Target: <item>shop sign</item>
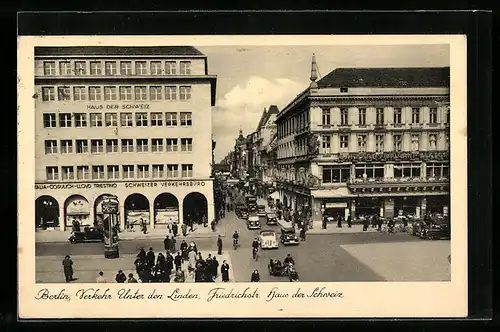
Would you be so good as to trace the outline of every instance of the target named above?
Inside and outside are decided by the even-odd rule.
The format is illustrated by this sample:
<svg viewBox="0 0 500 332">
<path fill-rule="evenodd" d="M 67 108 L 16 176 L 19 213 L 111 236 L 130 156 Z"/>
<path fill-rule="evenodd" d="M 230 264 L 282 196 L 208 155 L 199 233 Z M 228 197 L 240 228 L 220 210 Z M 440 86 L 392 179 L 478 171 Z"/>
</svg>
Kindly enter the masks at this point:
<svg viewBox="0 0 500 332">
<path fill-rule="evenodd" d="M 150 104 L 105 104 L 107 105 L 101 104 L 89 104 L 91 105 L 87 105 L 87 110 L 101 110 L 108 109 L 106 110 L 130 109 L 128 110 L 137 109 L 141 109 L 147 110 L 145 109 L 150 109 Z"/>
<path fill-rule="evenodd" d="M 57 190 L 80 189 L 103 189 L 142 188 L 167 187 L 203 187 L 206 185 L 206 181 L 169 181 L 147 182 L 126 182 L 104 183 L 69 183 L 39 184 L 35 184 L 35 190 Z"/>
<path fill-rule="evenodd" d="M 345 202 L 326 202 L 325 204 L 325 208 L 347 208 L 347 203 Z"/>
</svg>

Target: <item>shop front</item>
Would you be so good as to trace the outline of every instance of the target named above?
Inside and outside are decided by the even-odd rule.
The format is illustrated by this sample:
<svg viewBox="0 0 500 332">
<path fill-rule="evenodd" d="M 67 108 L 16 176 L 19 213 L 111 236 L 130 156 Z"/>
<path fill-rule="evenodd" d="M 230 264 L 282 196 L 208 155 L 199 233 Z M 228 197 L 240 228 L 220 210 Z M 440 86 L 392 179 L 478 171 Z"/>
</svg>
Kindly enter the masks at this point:
<svg viewBox="0 0 500 332">
<path fill-rule="evenodd" d="M 360 197 L 355 200 L 355 210 L 355 215 L 354 217 L 359 219 L 368 218 L 372 216 L 379 216 L 384 217 L 384 199 L 376 197 Z M 350 212 L 354 215 L 353 211 Z"/>
<path fill-rule="evenodd" d="M 422 197 L 416 196 L 404 196 L 402 197 L 394 197 L 394 216 L 412 216 L 416 218 L 421 218 L 421 207 Z"/>
<path fill-rule="evenodd" d="M 450 196 L 448 195 L 440 195 L 438 196 L 427 196 L 425 199 L 425 211 L 426 213 L 435 214 L 442 214 L 446 216 L 448 215 L 449 208 L 450 204 Z"/>
</svg>

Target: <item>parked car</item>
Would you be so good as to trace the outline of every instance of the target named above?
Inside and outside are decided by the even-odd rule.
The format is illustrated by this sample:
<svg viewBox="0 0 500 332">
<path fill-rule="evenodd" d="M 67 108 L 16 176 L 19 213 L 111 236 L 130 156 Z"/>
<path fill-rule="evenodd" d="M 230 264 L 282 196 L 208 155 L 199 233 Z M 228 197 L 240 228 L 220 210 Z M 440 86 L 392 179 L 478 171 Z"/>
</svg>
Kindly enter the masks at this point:
<svg viewBox="0 0 500 332">
<path fill-rule="evenodd" d="M 277 249 L 279 246 L 276 233 L 274 231 L 270 230 L 264 230 L 260 232 L 259 237 L 259 243 L 262 249 Z"/>
<path fill-rule="evenodd" d="M 450 233 L 450 224 L 449 219 L 439 216 L 437 217 L 431 217 L 426 220 L 417 220 L 413 222 L 413 235 L 418 236 L 423 239 L 427 239 L 431 240 L 436 239 L 443 239 L 441 238 L 449 239 L 451 234 Z"/>
<path fill-rule="evenodd" d="M 283 226 L 281 229 L 281 234 L 280 239 L 282 244 L 287 245 L 297 245 L 299 244 L 299 240 L 297 236 L 296 235 L 295 230 L 293 227 Z"/>
<path fill-rule="evenodd" d="M 278 223 L 277 217 L 275 213 L 273 212 L 269 213 L 267 213 L 266 218 L 266 224 L 271 225 L 277 225 Z"/>
<path fill-rule="evenodd" d="M 101 229 L 94 227 L 85 227 L 83 231 L 72 232 L 70 237 L 69 238 L 70 243 L 74 243 L 95 242 L 103 242 L 104 240 L 104 233 Z"/>
<path fill-rule="evenodd" d="M 248 216 L 247 223 L 247 228 L 250 229 L 261 229 L 261 227 L 258 215 L 251 214 L 253 215 Z"/>
</svg>

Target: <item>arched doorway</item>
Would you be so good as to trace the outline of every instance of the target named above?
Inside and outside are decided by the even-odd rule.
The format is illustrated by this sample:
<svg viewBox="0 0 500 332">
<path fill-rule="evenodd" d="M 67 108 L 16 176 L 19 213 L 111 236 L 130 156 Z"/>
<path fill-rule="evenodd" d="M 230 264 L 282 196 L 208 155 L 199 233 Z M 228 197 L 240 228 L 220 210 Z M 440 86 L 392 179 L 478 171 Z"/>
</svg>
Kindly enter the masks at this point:
<svg viewBox="0 0 500 332">
<path fill-rule="evenodd" d="M 90 206 L 88 200 L 84 197 L 80 195 L 73 195 L 68 198 L 65 203 L 65 226 L 72 226 L 73 221 L 78 221 L 81 226 L 89 226 L 94 223 L 90 219 Z"/>
<path fill-rule="evenodd" d="M 103 194 L 96 198 L 94 205 L 94 226 L 105 226 L 104 221 L 104 215 L 102 212 L 102 203 L 105 197 L 108 196 L 114 196 L 110 194 Z M 120 211 L 120 210 L 121 209 L 117 210 Z"/>
<path fill-rule="evenodd" d="M 129 195 L 125 201 L 125 227 L 132 226 L 136 226 L 141 224 L 141 220 L 147 222 L 145 223 L 149 225 L 150 218 L 149 201 L 144 195 L 140 194 L 133 194 Z"/>
<path fill-rule="evenodd" d="M 37 198 L 35 202 L 35 227 L 42 229 L 54 227 L 59 227 L 59 205 L 56 199 L 50 196 L 42 196 Z"/>
<path fill-rule="evenodd" d="M 155 225 L 166 225 L 174 223 L 179 223 L 179 205 L 178 200 L 174 194 L 168 193 L 162 193 L 156 197 L 154 203 L 154 207 Z"/>
<path fill-rule="evenodd" d="M 208 203 L 206 198 L 203 194 L 196 192 L 192 192 L 185 197 L 183 201 L 183 216 L 184 222 L 188 224 L 192 221 L 195 223 L 201 224 L 204 215 L 208 217 Z"/>
</svg>

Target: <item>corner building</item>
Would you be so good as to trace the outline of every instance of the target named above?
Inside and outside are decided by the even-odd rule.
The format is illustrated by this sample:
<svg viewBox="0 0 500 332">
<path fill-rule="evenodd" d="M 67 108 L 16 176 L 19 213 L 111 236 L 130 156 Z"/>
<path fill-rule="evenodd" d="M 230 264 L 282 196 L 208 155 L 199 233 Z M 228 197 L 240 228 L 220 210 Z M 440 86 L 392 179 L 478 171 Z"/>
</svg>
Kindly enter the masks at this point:
<svg viewBox="0 0 500 332">
<path fill-rule="evenodd" d="M 319 226 L 324 215 L 357 219 L 361 216 L 379 215 L 389 218 L 404 214 L 422 217 L 426 212 L 448 214 L 449 200 L 449 68 L 340 68 L 332 71 L 317 82 L 316 65 L 313 57 L 310 86 L 299 95 L 278 114 L 276 122 L 278 129 L 275 177 L 279 189 L 280 201 L 297 212 L 305 208 L 312 214 L 312 220 Z"/>
<path fill-rule="evenodd" d="M 120 225 L 122 229 L 131 224 L 137 224 L 141 218 L 149 222 L 149 227 L 161 227 L 173 222 L 183 223 L 188 218 L 197 223 L 205 214 L 210 222 L 214 217 L 213 186 L 211 175 L 212 150 L 211 127 L 211 109 L 216 99 L 216 76 L 208 75 L 207 57 L 194 47 L 182 46 L 163 46 L 159 47 L 36 47 L 35 52 L 35 156 L 36 160 L 35 191 L 36 229 L 56 228 L 63 230 L 72 225 L 73 220 L 79 220 L 82 225 L 93 225 L 102 221 L 101 205 L 104 195 L 117 195 L 120 206 Z"/>
</svg>

